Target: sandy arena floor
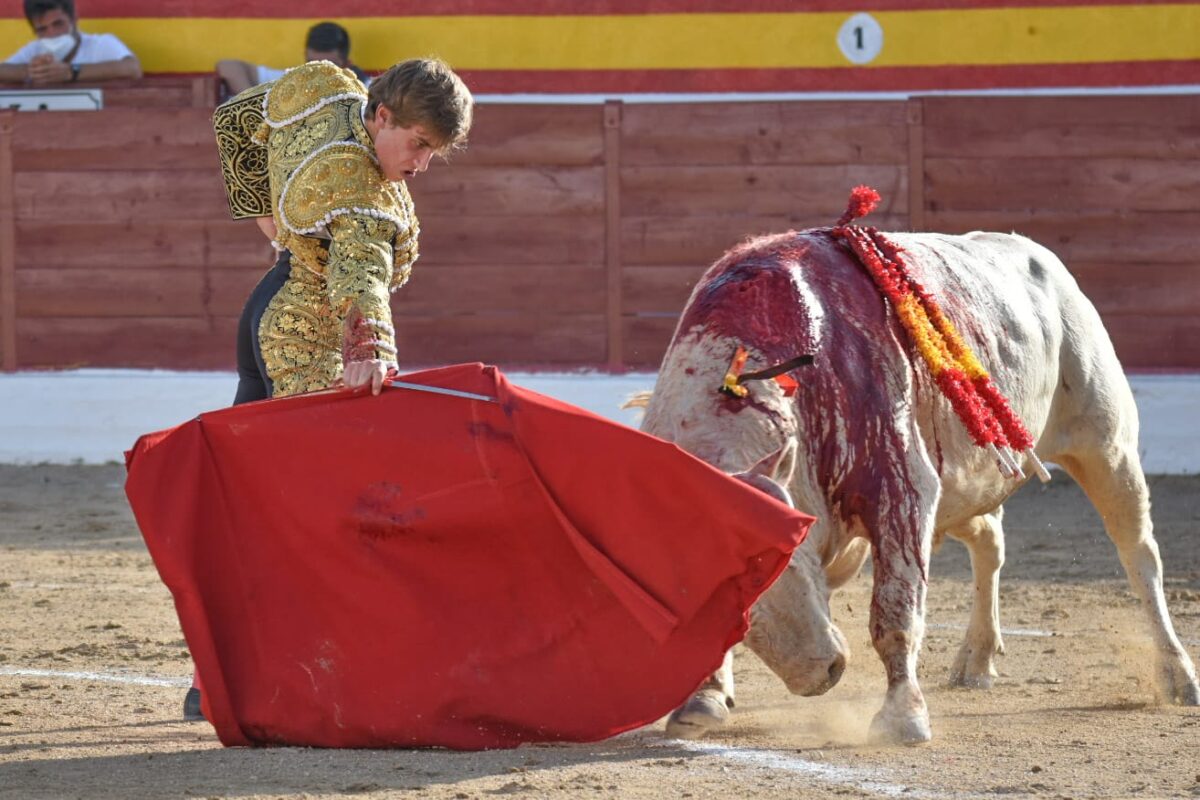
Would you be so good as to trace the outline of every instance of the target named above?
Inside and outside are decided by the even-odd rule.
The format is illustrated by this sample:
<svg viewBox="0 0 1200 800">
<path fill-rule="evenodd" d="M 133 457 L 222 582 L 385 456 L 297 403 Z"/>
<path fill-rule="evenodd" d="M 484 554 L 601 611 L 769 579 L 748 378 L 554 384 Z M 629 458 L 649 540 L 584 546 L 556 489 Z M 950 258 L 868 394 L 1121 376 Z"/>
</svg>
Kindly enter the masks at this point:
<svg viewBox="0 0 1200 800">
<path fill-rule="evenodd" d="M 749 652 L 738 658 L 738 707 L 727 729 L 696 744 L 667 740 L 660 724 L 596 745 L 541 746 L 482 753 L 223 749 L 208 725 L 177 721 L 191 666 L 172 606 L 138 535 L 122 491 L 122 467 L 0 466 L 0 798 L 322 797 L 537 798 L 1046 797 L 1200 797 L 1200 710 L 1157 705 L 1151 681 L 1151 653 L 1143 619 L 1096 514 L 1073 483 L 1059 474 L 1050 486 L 1028 485 L 1007 506 L 1008 558 L 1000 595 L 1007 647 L 996 688 L 985 693 L 944 686 L 967 618 L 970 583 L 965 549 L 950 541 L 934 559 L 922 677 L 934 725 L 934 742 L 919 748 L 881 748 L 865 745 L 867 723 L 883 698 L 883 674 L 866 635 L 870 576 L 861 576 L 834 598 L 835 613 L 855 652 L 843 681 L 823 698 L 794 698 Z M 1178 632 L 1195 660 L 1200 654 L 1200 476 L 1152 479 L 1156 532 L 1165 561 L 1167 594 Z"/>
</svg>

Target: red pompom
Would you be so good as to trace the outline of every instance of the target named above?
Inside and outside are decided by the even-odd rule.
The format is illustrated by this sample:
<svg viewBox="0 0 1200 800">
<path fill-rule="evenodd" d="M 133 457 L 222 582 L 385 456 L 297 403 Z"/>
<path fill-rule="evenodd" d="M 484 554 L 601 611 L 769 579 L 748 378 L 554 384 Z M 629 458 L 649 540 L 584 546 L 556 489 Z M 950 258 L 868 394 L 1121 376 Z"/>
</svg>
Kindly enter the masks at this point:
<svg viewBox="0 0 1200 800">
<path fill-rule="evenodd" d="M 851 194 L 847 210 L 837 222 L 837 226 L 843 226 L 854 220 L 865 216 L 877 206 L 881 199 L 880 193 L 865 184 L 853 188 Z"/>
</svg>

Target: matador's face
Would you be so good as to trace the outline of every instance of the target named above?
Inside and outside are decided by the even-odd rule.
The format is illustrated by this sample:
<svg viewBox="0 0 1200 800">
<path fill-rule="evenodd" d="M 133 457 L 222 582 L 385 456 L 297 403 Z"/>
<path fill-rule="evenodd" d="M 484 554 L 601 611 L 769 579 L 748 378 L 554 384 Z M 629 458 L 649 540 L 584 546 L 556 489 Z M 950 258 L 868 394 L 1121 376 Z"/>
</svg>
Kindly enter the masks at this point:
<svg viewBox="0 0 1200 800">
<path fill-rule="evenodd" d="M 380 105 L 375 112 L 378 125 L 374 138 L 374 143 L 381 169 L 387 179 L 394 182 L 404 181 L 427 169 L 436 150 L 433 144 L 433 138 L 420 124 L 408 127 L 391 125 L 393 118 L 386 106 Z"/>
</svg>

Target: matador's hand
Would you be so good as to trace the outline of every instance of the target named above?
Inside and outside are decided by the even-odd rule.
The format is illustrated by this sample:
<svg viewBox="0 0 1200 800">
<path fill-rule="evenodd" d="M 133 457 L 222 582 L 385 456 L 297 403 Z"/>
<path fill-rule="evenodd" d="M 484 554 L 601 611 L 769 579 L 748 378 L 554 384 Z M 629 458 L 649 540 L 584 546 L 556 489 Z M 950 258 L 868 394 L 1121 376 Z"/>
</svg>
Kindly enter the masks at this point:
<svg viewBox="0 0 1200 800">
<path fill-rule="evenodd" d="M 357 389 L 370 386 L 373 395 L 377 395 L 381 392 L 384 380 L 388 373 L 389 363 L 378 359 L 372 359 L 361 361 L 353 361 L 346 364 L 343 371 L 342 382 L 344 386 L 350 389 Z"/>
</svg>

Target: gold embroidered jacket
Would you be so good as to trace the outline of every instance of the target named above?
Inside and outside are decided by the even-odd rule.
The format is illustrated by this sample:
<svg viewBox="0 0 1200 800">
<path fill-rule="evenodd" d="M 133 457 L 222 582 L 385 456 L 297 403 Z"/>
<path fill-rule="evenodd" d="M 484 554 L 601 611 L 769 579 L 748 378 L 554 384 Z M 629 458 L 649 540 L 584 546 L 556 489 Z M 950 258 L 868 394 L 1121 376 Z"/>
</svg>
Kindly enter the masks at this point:
<svg viewBox="0 0 1200 800">
<path fill-rule="evenodd" d="M 396 353 L 388 295 L 406 282 L 417 255 L 418 224 L 406 186 L 388 182 L 380 171 L 372 142 L 364 123 L 366 89 L 352 73 L 327 62 L 312 62 L 289 71 L 277 81 L 249 89 L 216 109 L 214 123 L 230 211 L 235 219 L 271 215 L 277 227 L 276 246 L 292 252 L 291 277 L 270 302 L 259 326 L 259 346 L 277 396 L 328 387 L 339 377 L 344 361 L 376 358 L 395 363 Z"/>
</svg>

